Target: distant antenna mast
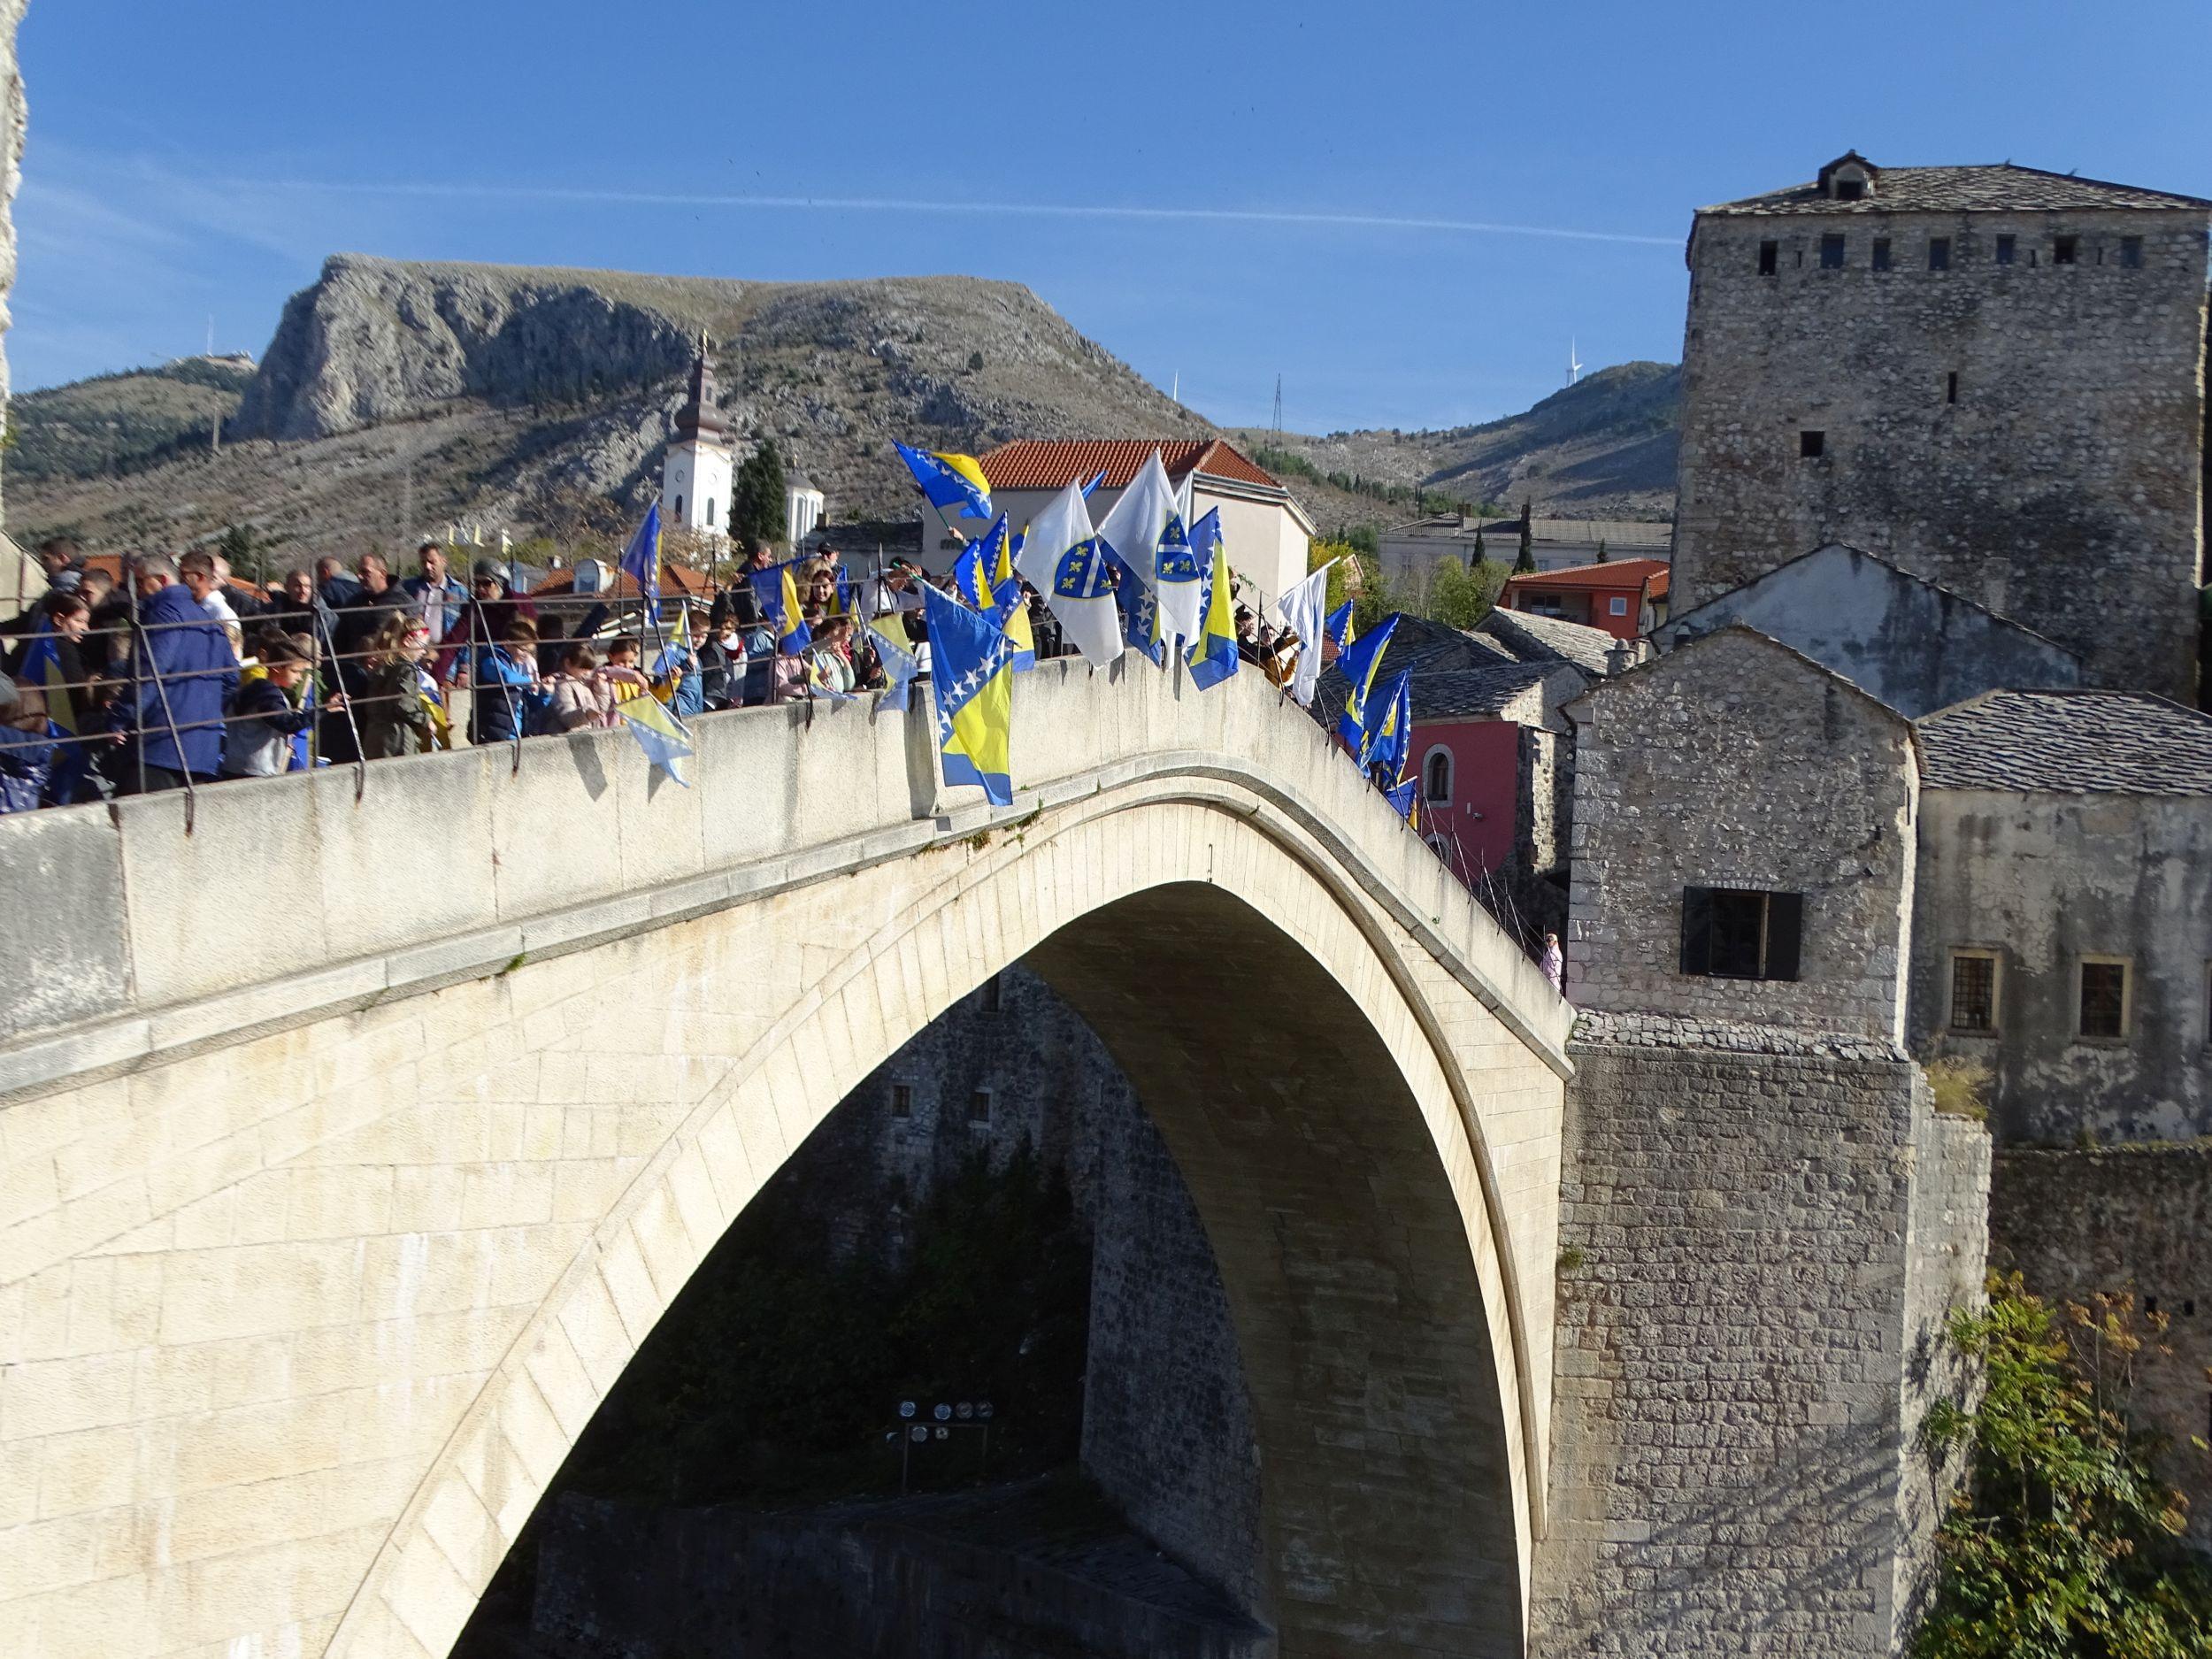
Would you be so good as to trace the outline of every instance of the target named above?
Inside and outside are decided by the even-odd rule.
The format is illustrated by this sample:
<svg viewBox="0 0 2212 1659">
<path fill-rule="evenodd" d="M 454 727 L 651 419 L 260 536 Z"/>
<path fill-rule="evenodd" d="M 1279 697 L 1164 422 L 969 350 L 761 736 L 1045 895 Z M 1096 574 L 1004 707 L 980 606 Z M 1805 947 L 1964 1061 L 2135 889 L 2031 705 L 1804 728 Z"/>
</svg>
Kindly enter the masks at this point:
<svg viewBox="0 0 2212 1659">
<path fill-rule="evenodd" d="M 1282 377 L 1279 371 L 1276 380 L 1271 419 L 1271 444 L 1279 449 L 1281 442 L 1283 418 L 1282 394 Z"/>
<path fill-rule="evenodd" d="M 1171 386 L 1171 398 L 1179 405 L 1179 368 L 1174 372 Z"/>
<path fill-rule="evenodd" d="M 1579 376 L 1584 365 L 1579 359 L 1574 337 L 1571 335 L 1569 371 L 1570 376 L 1568 385 L 1572 386 L 1578 383 Z"/>
<path fill-rule="evenodd" d="M 214 319 L 212 313 L 208 315 L 206 338 L 206 355 L 211 357 L 214 354 Z"/>
</svg>

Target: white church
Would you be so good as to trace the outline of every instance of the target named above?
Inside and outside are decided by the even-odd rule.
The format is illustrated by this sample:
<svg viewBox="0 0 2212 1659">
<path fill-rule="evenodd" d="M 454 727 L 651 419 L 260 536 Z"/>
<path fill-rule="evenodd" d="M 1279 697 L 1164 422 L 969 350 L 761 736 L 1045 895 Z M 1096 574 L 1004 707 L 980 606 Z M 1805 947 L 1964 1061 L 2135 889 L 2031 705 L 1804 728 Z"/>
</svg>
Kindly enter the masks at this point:
<svg viewBox="0 0 2212 1659">
<path fill-rule="evenodd" d="M 663 470 L 660 504 L 662 523 L 721 536 L 727 536 L 735 467 L 733 446 L 717 409 L 717 392 L 703 334 L 695 356 L 687 402 L 675 418 L 676 437 L 670 442 Z M 786 541 L 795 549 L 823 518 L 826 507 L 823 493 L 795 468 L 786 475 Z"/>
<path fill-rule="evenodd" d="M 670 442 L 664 467 L 660 499 L 662 524 L 722 534 L 726 534 L 734 470 L 733 452 L 717 408 L 716 389 L 703 334 L 692 368 L 687 401 L 676 417 L 676 437 Z"/>
</svg>

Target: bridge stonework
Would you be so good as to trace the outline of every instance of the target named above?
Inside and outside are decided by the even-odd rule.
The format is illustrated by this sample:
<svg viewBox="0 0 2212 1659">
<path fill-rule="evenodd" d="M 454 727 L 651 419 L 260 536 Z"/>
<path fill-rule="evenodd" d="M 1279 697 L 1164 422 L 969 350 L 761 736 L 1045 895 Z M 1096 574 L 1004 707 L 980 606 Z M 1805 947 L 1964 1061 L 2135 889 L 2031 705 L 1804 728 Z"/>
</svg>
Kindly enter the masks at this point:
<svg viewBox="0 0 2212 1659">
<path fill-rule="evenodd" d="M 0 1015 L 0 1648 L 14 1655 L 443 1655 L 568 1449 L 661 1313 L 758 1186 L 870 1071 L 992 972 L 1024 958 L 1081 1011 L 1133 1080 L 1183 1171 L 1219 1264 L 1249 1386 L 1261 1469 L 1264 1608 L 1286 1652 L 1525 1652 L 1532 1548 L 1544 1531 L 1566 1006 L 1314 726 L 1249 676 L 1202 695 L 1174 676 L 1045 664 L 1020 684 L 1014 754 L 1026 797 L 996 818 L 940 786 L 926 722 L 848 706 L 750 711 L 701 720 L 692 790 L 650 777 L 626 734 L 603 733 L 380 764 L 358 802 L 347 772 L 236 784 L 202 793 L 189 838 L 174 795 L 8 821 L 0 948 L 42 968 Z"/>
</svg>

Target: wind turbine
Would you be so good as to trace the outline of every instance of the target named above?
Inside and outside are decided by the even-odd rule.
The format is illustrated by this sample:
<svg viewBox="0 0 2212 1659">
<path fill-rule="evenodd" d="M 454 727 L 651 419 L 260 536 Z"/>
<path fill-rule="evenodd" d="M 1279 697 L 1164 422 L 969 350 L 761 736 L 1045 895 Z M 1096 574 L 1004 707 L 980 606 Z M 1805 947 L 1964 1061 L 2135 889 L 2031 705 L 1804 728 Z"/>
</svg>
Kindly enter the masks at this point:
<svg viewBox="0 0 2212 1659">
<path fill-rule="evenodd" d="M 1571 334 L 1570 362 L 1570 386 L 1576 384 L 1584 365 L 1579 360 L 1574 338 Z"/>
</svg>

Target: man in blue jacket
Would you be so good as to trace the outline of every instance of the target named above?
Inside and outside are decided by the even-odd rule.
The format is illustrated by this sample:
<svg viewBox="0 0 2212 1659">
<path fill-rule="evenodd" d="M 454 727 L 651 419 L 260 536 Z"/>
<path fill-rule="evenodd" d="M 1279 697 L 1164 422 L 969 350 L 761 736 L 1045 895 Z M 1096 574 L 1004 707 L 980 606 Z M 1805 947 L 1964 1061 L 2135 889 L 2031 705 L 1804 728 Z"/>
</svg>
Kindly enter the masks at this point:
<svg viewBox="0 0 2212 1659">
<path fill-rule="evenodd" d="M 195 782 L 211 781 L 219 773 L 224 749 L 223 716 L 239 681 L 239 663 L 223 630 L 179 580 L 176 563 L 165 556 L 150 555 L 137 559 L 134 584 L 139 601 L 139 634 L 133 642 L 127 670 L 133 689 L 115 704 L 116 728 L 136 737 L 138 762 L 126 761 L 118 772 L 126 788 L 135 788 L 142 770 L 147 791 L 182 787 L 188 776 Z"/>
</svg>

